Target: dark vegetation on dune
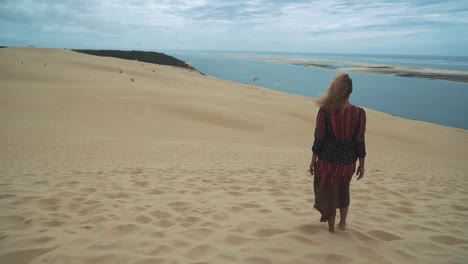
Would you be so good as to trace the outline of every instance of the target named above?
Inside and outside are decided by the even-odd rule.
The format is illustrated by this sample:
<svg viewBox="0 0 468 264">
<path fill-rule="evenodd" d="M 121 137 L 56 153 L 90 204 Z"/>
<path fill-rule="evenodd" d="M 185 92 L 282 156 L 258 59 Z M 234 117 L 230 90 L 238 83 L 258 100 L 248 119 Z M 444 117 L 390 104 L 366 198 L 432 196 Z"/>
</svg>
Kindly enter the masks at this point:
<svg viewBox="0 0 468 264">
<path fill-rule="evenodd" d="M 7 48 L 7 46 L 0 46 L 0 48 Z"/>
<path fill-rule="evenodd" d="M 131 50 L 133 51 L 110 50 L 91 50 L 73 49 L 73 51 L 87 54 L 91 55 L 107 57 L 112 57 L 129 60 L 136 60 L 142 62 L 179 67 L 193 70 L 198 72 L 200 72 L 183 61 L 163 53 L 144 51 L 139 51 Z"/>
</svg>

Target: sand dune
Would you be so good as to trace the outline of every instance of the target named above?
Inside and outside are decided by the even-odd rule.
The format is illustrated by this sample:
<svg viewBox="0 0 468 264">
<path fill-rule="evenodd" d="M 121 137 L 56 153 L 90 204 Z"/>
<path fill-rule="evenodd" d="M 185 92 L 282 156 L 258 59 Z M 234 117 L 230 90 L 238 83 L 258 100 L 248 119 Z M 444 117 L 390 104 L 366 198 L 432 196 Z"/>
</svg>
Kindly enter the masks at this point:
<svg viewBox="0 0 468 264">
<path fill-rule="evenodd" d="M 312 99 L 206 77 L 187 70 L 118 59 L 96 57 L 63 50 L 19 48 L 0 49 L 0 116 L 2 123 L 0 140 L 0 263 L 256 263 L 466 263 L 468 259 L 468 198 L 467 181 L 468 131 L 403 119 L 368 109 L 368 145 L 367 174 L 361 182 L 352 181 L 351 202 L 348 230 L 331 235 L 313 208 L 312 178 L 307 171 L 317 108 Z"/>
</svg>

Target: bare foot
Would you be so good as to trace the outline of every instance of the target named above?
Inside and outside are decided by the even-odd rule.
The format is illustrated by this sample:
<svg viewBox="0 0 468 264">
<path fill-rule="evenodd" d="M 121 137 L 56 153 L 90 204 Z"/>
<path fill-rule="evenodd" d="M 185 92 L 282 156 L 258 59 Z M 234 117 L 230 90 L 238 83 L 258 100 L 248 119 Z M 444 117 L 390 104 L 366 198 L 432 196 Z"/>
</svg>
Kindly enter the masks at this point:
<svg viewBox="0 0 468 264">
<path fill-rule="evenodd" d="M 340 231 L 345 231 L 346 229 L 346 224 L 344 224 L 340 223 L 339 225 L 338 223 L 338 229 L 342 230 Z"/>
<path fill-rule="evenodd" d="M 329 228 L 329 232 L 330 232 L 334 234 L 335 233 L 335 229 L 333 228 Z"/>
</svg>

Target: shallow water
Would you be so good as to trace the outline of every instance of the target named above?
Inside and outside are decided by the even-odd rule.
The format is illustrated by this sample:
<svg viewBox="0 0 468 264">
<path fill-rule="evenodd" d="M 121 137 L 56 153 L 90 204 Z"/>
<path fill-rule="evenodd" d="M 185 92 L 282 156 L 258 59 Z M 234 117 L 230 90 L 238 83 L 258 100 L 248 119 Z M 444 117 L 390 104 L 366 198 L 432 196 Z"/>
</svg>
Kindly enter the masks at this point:
<svg viewBox="0 0 468 264">
<path fill-rule="evenodd" d="M 468 84 L 454 82 L 435 80 L 411 78 L 388 75 L 357 73 L 349 73 L 353 80 L 354 91 L 352 95 L 351 102 L 358 105 L 401 117 L 454 127 L 468 129 Z M 331 80 L 339 72 L 335 70 L 320 69 L 294 65 L 228 57 L 242 54 L 199 52 L 188 52 L 180 53 L 175 52 L 171 55 L 188 62 L 206 75 L 242 83 L 246 83 L 300 95 L 318 97 L 324 92 Z M 426 67 L 428 58 L 422 58 L 419 64 Z M 448 67 L 457 67 L 457 61 L 453 62 Z M 405 65 L 395 60 L 393 65 Z M 329 58 L 322 54 L 322 59 Z M 387 63 L 390 58 L 383 58 Z M 259 79 L 254 81 L 255 76 Z M 404 61 L 402 57 L 398 59 Z"/>
</svg>

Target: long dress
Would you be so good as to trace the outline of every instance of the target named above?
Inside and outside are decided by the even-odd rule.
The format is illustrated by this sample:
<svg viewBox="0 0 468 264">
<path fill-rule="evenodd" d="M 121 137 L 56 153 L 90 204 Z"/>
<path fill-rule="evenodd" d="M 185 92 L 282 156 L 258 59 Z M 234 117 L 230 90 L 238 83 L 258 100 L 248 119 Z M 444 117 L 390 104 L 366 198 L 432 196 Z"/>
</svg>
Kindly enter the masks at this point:
<svg viewBox="0 0 468 264">
<path fill-rule="evenodd" d="M 364 109 L 353 105 L 348 107 L 343 107 L 330 111 L 322 107 L 317 114 L 316 126 L 312 150 L 318 157 L 314 170 L 314 184 L 315 202 L 314 206 L 322 215 L 321 221 L 326 221 L 328 218 L 336 215 L 336 208 L 345 208 L 349 206 L 350 202 L 349 188 L 351 179 L 356 169 L 356 162 L 358 158 L 364 158 L 366 155 L 365 145 L 366 115 Z"/>
</svg>

